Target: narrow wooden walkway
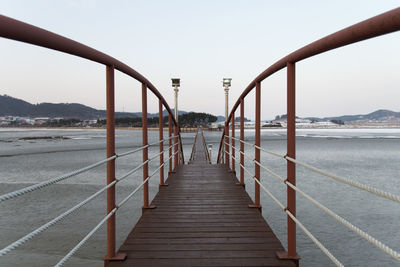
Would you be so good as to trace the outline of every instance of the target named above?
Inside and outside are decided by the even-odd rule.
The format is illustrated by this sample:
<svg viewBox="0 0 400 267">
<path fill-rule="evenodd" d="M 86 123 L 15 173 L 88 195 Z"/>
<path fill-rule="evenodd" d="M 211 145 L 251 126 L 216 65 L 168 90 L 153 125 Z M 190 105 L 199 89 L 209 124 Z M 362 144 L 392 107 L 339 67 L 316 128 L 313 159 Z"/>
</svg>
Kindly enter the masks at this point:
<svg viewBox="0 0 400 267">
<path fill-rule="evenodd" d="M 112 262 L 109 266 L 297 266 L 291 260 L 278 260 L 274 252 L 284 250 L 281 244 L 257 209 L 248 208 L 248 204 L 253 203 L 243 187 L 235 185 L 236 179 L 225 165 L 213 165 L 207 164 L 203 142 L 200 132 L 196 139 L 194 159 L 193 164 L 179 166 L 174 174 L 169 177 L 168 181 L 169 187 L 162 187 L 152 202 L 158 208 L 146 211 L 120 248 L 119 252 L 127 253 L 127 260 L 119 262 Z"/>
</svg>

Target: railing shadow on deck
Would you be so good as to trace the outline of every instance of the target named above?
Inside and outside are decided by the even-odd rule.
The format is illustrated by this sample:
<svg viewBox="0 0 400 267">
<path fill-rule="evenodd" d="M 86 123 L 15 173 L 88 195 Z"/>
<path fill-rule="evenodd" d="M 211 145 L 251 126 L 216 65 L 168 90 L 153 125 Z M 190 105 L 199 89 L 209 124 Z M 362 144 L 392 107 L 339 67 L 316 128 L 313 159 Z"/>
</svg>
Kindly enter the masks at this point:
<svg viewBox="0 0 400 267">
<path fill-rule="evenodd" d="M 217 162 L 228 164 L 235 173 L 235 162 L 239 162 L 240 170 L 239 184 L 244 185 L 244 177 L 245 171 L 255 182 L 254 203 L 253 207 L 261 210 L 260 199 L 260 187 L 266 192 L 287 215 L 287 239 L 288 247 L 286 251 L 276 253 L 279 258 L 294 259 L 299 259 L 296 249 L 296 223 L 311 240 L 338 266 L 343 266 L 301 223 L 296 217 L 296 192 L 329 215 L 395 259 L 400 262 L 400 254 L 350 223 L 315 200 L 296 186 L 296 164 L 312 171 L 326 176 L 338 181 L 396 202 L 400 203 L 400 197 L 390 193 L 344 178 L 333 175 L 296 160 L 295 105 L 296 94 L 295 85 L 295 64 L 300 61 L 331 50 L 361 41 L 400 30 L 400 7 L 354 25 L 332 34 L 303 47 L 278 61 L 262 72 L 245 88 L 232 108 L 230 113 L 226 120 L 220 143 Z M 281 155 L 260 147 L 261 125 L 261 82 L 283 68 L 287 68 L 287 155 Z M 255 88 L 255 144 L 244 142 L 244 107 L 245 97 Z M 260 181 L 260 168 L 262 168 L 269 174 L 283 182 L 287 189 L 287 206 L 280 203 Z M 260 163 L 260 152 L 264 152 L 270 155 L 284 159 L 287 163 L 287 177 L 282 177 Z M 240 105 L 240 138 L 235 138 L 235 113 Z M 255 151 L 254 158 L 244 154 L 244 144 L 254 147 Z M 247 170 L 244 166 L 244 158 L 254 162 L 254 173 Z M 235 141 L 240 142 L 240 149 L 235 148 Z M 240 154 L 240 160 L 235 157 L 236 149 Z M 231 136 L 228 132 L 231 125 Z"/>
<path fill-rule="evenodd" d="M 4 248 L 0 250 L 0 257 L 6 254 L 62 220 L 92 200 L 103 192 L 107 190 L 107 215 L 64 257 L 55 266 L 61 266 L 76 253 L 103 224 L 107 222 L 107 250 L 105 258 L 105 264 L 113 260 L 123 260 L 126 255 L 116 255 L 116 226 L 115 219 L 118 209 L 143 186 L 143 213 L 146 209 L 153 208 L 149 203 L 148 182 L 158 171 L 160 175 L 160 186 L 166 185 L 164 181 L 164 154 L 168 151 L 169 173 L 180 164 L 184 164 L 184 158 L 179 126 L 168 104 L 164 98 L 152 83 L 139 73 L 124 63 L 110 56 L 85 45 L 48 31 L 5 16 L 0 15 L 0 36 L 6 38 L 66 53 L 99 63 L 106 66 L 106 96 L 107 146 L 106 159 L 67 174 L 9 193 L 0 196 L 0 202 L 11 199 L 62 181 L 107 163 L 107 185 L 80 203 Z M 131 77 L 141 83 L 142 105 L 142 147 L 124 153 L 116 154 L 115 149 L 115 86 L 114 77 L 115 69 Z M 147 108 L 147 92 L 148 88 L 157 97 L 159 106 L 159 141 L 148 145 Z M 115 190 L 116 184 L 141 169 L 143 173 L 143 180 L 141 184 L 118 204 L 115 203 Z M 119 178 L 115 178 L 115 161 L 119 158 L 141 151 L 144 162 Z M 163 107 L 168 111 L 168 138 L 163 137 Z M 159 145 L 160 151 L 156 156 L 149 159 L 148 154 L 148 148 L 153 145 Z M 149 163 L 159 157 L 159 167 L 152 173 L 148 174 Z M 169 148 L 164 152 L 164 144 L 168 140 Z"/>
</svg>

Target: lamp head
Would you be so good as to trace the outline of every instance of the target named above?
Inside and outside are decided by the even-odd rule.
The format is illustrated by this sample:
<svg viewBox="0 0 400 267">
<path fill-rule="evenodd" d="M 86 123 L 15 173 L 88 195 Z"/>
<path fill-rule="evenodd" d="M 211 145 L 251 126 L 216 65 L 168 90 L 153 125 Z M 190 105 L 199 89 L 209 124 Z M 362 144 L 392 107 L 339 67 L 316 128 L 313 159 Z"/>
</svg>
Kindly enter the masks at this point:
<svg viewBox="0 0 400 267">
<path fill-rule="evenodd" d="M 180 85 L 180 78 L 173 78 L 171 79 L 172 81 L 172 86 L 175 87 L 179 87 Z"/>
<path fill-rule="evenodd" d="M 231 86 L 231 82 L 232 78 L 223 78 L 223 86 L 226 87 L 230 87 Z"/>
</svg>

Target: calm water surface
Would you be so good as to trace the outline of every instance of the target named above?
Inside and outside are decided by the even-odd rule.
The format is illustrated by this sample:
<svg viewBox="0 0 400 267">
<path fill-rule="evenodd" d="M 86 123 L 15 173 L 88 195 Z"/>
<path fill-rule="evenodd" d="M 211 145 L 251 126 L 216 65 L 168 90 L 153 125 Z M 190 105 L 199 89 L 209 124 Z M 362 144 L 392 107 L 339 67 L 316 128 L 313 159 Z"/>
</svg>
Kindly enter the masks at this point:
<svg viewBox="0 0 400 267">
<path fill-rule="evenodd" d="M 68 130 L 46 129 L 35 130 L 13 129 L 0 129 L 0 195 L 83 167 L 105 158 L 105 130 Z M 400 195 L 400 129 L 340 130 L 297 130 L 297 159 L 334 174 L 345 177 Z M 390 201 L 353 188 L 297 166 L 297 185 L 330 209 L 394 249 L 400 252 L 400 210 L 399 205 Z M 0 203 L 0 246 L 4 247 L 78 203 L 105 185 L 105 165 L 55 185 Z M 0 258 L 0 266 L 53 266 L 87 234 L 105 216 L 105 194 L 100 196 L 64 220 L 7 255 Z M 300 221 L 346 266 L 398 266 L 396 261 L 351 231 L 298 195 L 297 200 L 297 213 Z M 105 253 L 105 231 L 104 227 L 68 262 L 67 266 L 103 266 L 102 259 Z M 140 191 L 117 213 L 117 247 L 121 244 L 141 214 L 142 195 Z M 286 246 L 286 216 L 264 192 L 261 196 L 264 216 L 282 243 Z M 301 266 L 333 266 L 328 258 L 298 229 L 298 253 L 302 257 Z M 262 134 L 262 147 L 285 155 L 286 139 L 284 130 L 264 130 Z M 116 135 L 117 154 L 141 146 L 141 131 L 117 130 Z M 280 181 L 262 171 L 262 182 L 282 203 L 286 203 L 286 188 Z M 118 202 L 131 192 L 142 180 L 141 172 L 137 172 L 117 185 L 117 198 Z M 117 159 L 117 178 L 141 163 L 141 153 Z M 262 163 L 284 177 L 286 173 L 286 161 L 261 153 Z M 206 132 L 206 141 L 213 146 L 212 158 L 215 163 L 221 132 Z M 185 159 L 189 159 L 194 133 L 183 133 Z M 158 174 L 150 180 L 150 197 L 153 198 L 158 188 Z M 247 190 L 253 197 L 254 183 L 246 176 Z M 149 132 L 149 143 L 158 141 L 158 132 Z M 246 139 L 253 143 L 254 131 L 246 130 Z M 158 167 L 158 159 L 150 164 L 150 173 Z M 158 146 L 150 148 L 150 157 L 158 152 Z M 246 154 L 253 155 L 255 150 L 246 146 Z M 254 167 L 248 159 L 245 164 L 252 172 Z"/>
</svg>

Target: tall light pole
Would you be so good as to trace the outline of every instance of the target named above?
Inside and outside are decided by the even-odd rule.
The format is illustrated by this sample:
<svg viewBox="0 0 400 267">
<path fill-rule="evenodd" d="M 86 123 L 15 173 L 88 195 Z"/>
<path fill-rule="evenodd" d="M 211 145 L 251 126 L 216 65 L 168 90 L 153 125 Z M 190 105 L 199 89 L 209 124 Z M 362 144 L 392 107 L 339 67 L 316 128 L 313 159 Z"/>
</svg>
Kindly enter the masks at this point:
<svg viewBox="0 0 400 267">
<path fill-rule="evenodd" d="M 228 116 L 228 97 L 229 87 L 231 86 L 231 82 L 232 78 L 223 78 L 223 84 L 225 92 L 225 122 L 227 122 Z"/>
<path fill-rule="evenodd" d="M 223 78 L 223 84 L 225 92 L 225 125 L 224 129 L 225 141 L 225 165 L 226 163 L 229 167 L 229 157 L 228 155 L 229 151 L 229 147 L 228 142 L 229 144 L 229 137 L 228 139 L 229 134 L 229 130 L 228 111 L 228 96 L 229 88 L 231 85 L 231 78 Z"/>
<path fill-rule="evenodd" d="M 174 87 L 175 97 L 175 104 L 174 109 L 175 119 L 177 123 L 178 121 L 178 93 L 180 85 L 180 79 L 178 78 L 172 78 L 172 86 Z"/>
</svg>

